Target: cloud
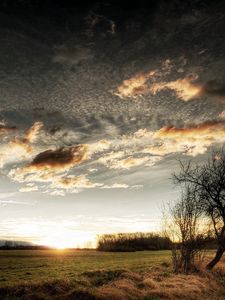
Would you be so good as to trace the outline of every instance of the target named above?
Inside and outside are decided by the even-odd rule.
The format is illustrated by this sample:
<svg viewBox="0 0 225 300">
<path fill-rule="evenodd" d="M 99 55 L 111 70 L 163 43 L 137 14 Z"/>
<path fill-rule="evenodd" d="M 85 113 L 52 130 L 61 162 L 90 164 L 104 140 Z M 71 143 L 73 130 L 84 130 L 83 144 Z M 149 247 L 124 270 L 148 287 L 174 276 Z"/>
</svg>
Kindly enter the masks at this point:
<svg viewBox="0 0 225 300">
<path fill-rule="evenodd" d="M 219 115 L 220 118 L 224 119 L 225 117 L 225 110 L 223 110 Z"/>
<path fill-rule="evenodd" d="M 71 47 L 63 45 L 55 48 L 55 53 L 53 58 L 53 62 L 64 64 L 75 65 L 81 62 L 92 58 L 93 56 L 91 49 L 85 47 L 79 46 Z"/>
<path fill-rule="evenodd" d="M 166 88 L 173 90 L 174 90 L 177 95 L 177 97 L 185 101 L 188 101 L 201 96 L 206 95 L 211 96 L 220 100 L 224 101 L 225 99 L 225 85 L 218 84 L 216 81 L 210 81 L 204 84 L 202 84 L 194 82 L 198 77 L 197 75 L 192 75 L 182 79 L 177 79 L 176 81 L 166 82 L 155 83 L 149 87 L 149 92 L 155 94 L 160 91 Z"/>
<path fill-rule="evenodd" d="M 63 190 L 56 190 L 51 192 L 50 191 L 50 195 L 55 196 L 65 196 L 65 191 Z"/>
<path fill-rule="evenodd" d="M 125 156 L 125 152 L 123 151 L 112 151 L 108 153 L 103 156 L 101 156 L 98 160 L 98 162 L 103 164 L 109 167 L 113 164 L 114 161 L 116 161 L 121 158 Z"/>
<path fill-rule="evenodd" d="M 15 149 L 15 151 L 20 151 L 18 152 L 22 151 L 20 152 L 24 151 L 27 154 L 31 154 L 33 150 L 33 148 L 28 144 L 26 140 L 15 138 L 13 140 L 9 142 L 8 147 L 12 149 Z"/>
<path fill-rule="evenodd" d="M 216 143 L 221 143 L 225 142 L 225 121 L 209 121 L 196 125 L 192 125 L 180 128 L 172 126 L 166 126 L 155 132 L 152 137 L 153 139 L 151 144 L 147 146 L 143 149 L 143 153 L 148 153 L 154 155 L 160 155 L 162 156 L 173 153 L 184 153 L 195 156 L 195 155 L 202 154 L 206 152 L 208 147 Z"/>
<path fill-rule="evenodd" d="M 87 159 L 86 152 L 87 154 L 87 146 L 85 145 L 77 145 L 79 146 L 71 147 L 64 147 L 54 150 L 50 149 L 40 153 L 36 156 L 30 164 L 26 167 L 24 168 L 31 169 L 54 169 L 63 170 L 71 168 L 71 167 L 80 163 L 84 160 Z"/>
<path fill-rule="evenodd" d="M 86 145 L 79 145 L 74 147 L 67 147 L 59 148 L 55 150 L 50 149 L 40 153 L 36 156 L 34 158 L 29 164 L 19 168 L 11 169 L 8 175 L 12 179 L 19 182 L 26 182 L 30 183 L 35 182 L 42 182 L 51 184 L 53 188 L 63 188 L 68 189 L 72 187 L 81 187 L 81 183 L 88 188 L 92 183 L 82 177 L 77 178 L 77 177 L 66 176 L 66 172 L 71 168 L 86 159 Z M 29 186 L 29 187 L 22 190 L 23 192 L 27 190 L 34 188 Z"/>
<path fill-rule="evenodd" d="M 4 206 L 9 205 L 9 204 L 12 205 L 33 205 L 33 203 L 23 201 L 11 200 L 0 200 L 0 204 Z"/>
<path fill-rule="evenodd" d="M 27 187 L 23 187 L 18 190 L 21 192 L 29 192 L 38 191 L 38 187 L 36 186 L 25 186 Z"/>
<path fill-rule="evenodd" d="M 116 188 L 119 189 L 117 188 L 122 189 L 120 188 L 124 189 L 128 188 L 129 186 L 129 185 L 122 183 L 115 183 L 111 185 L 105 185 L 100 188 L 103 189 L 114 189 Z"/>
<path fill-rule="evenodd" d="M 65 189 L 77 189 L 92 188 L 99 187 L 103 185 L 104 184 L 98 183 L 94 183 L 89 180 L 85 175 L 76 176 L 70 175 L 71 176 L 66 176 L 62 177 L 55 181 L 53 183 L 52 187 L 60 188 Z"/>
<path fill-rule="evenodd" d="M 2 169 L 5 165 L 13 163 L 20 163 L 25 161 L 30 158 L 30 154 L 31 156 L 32 149 L 29 145 L 25 144 L 18 139 L 18 140 L 15 139 L 6 144 L 2 144 L 0 147 L 0 166 Z"/>
<path fill-rule="evenodd" d="M 3 135 L 13 131 L 17 130 L 17 127 L 15 126 L 8 126 L 4 124 L 0 124 L 0 135 Z"/>
<path fill-rule="evenodd" d="M 98 165 L 103 165 L 111 170 L 129 170 L 140 166 L 151 167 L 168 155 L 177 153 L 195 156 L 206 152 L 209 146 L 225 142 L 225 121 L 221 120 L 189 125 L 183 127 L 165 126 L 158 130 L 152 131 L 142 128 L 130 134 L 117 136 L 109 140 L 101 140 L 88 144 L 81 144 L 74 146 L 57 148 L 54 144 L 55 140 L 51 141 L 51 136 L 48 136 L 47 144 L 34 143 L 39 132 L 43 125 L 41 124 L 35 124 L 26 132 L 27 140 L 33 141 L 32 145 L 34 150 L 29 154 L 25 146 L 29 147 L 31 143 L 16 142 L 9 152 L 7 146 L 5 153 L 14 159 L 7 158 L 6 161 L 15 162 L 18 157 L 20 163 L 25 163 L 24 166 L 18 167 L 10 170 L 8 176 L 14 180 L 23 183 L 39 183 L 41 182 L 47 185 L 41 187 L 41 191 L 47 189 L 50 194 L 55 190 L 62 191 L 66 191 L 74 193 L 87 188 L 127 188 L 129 185 L 121 184 L 116 182 L 108 184 L 107 181 L 99 182 L 93 182 L 88 178 L 88 174 L 96 175 L 91 171 L 98 169 L 97 176 L 101 173 L 101 169 Z M 32 186 L 26 186 L 21 189 L 22 193 L 38 189 Z M 80 175 L 80 168 L 78 168 L 78 174 L 73 174 L 77 170 L 72 168 L 80 164 L 81 162 L 83 175 Z M 52 144 L 51 148 L 45 149 Z M 41 136 L 44 137 L 44 130 Z M 90 163 L 85 163 L 88 159 Z"/>
<path fill-rule="evenodd" d="M 89 156 L 91 156 L 96 153 L 101 152 L 102 152 L 109 149 L 111 145 L 111 141 L 107 140 L 103 139 L 105 140 L 101 140 L 91 144 L 89 144 L 88 150 Z"/>
<path fill-rule="evenodd" d="M 22 134 L 22 136 L 16 135 L 15 134 L 12 138 L 10 134 L 7 138 L 6 142 L 1 144 L 0 147 L 0 167 L 2 167 L 7 164 L 17 162 L 17 163 L 22 162 L 29 159 L 34 151 L 33 145 L 31 144 L 36 141 L 40 131 L 43 126 L 43 122 L 35 122 L 31 127 Z M 8 129 L 4 132 L 15 131 L 17 127 L 7 127 Z"/>
<path fill-rule="evenodd" d="M 46 134 L 43 130 L 43 135 L 41 137 L 40 134 L 40 132 L 43 127 L 44 126 L 42 122 L 36 122 L 24 132 L 15 132 L 14 136 L 9 135 L 5 137 L 7 138 L 0 144 L 0 167 L 12 163 L 17 163 L 24 162 L 29 160 L 40 151 L 41 147 L 39 142 L 40 137 L 45 140 Z M 54 140 L 46 139 L 49 144 L 54 144 Z M 15 131 L 14 127 L 8 127 L 14 129 L 8 131 Z"/>
<path fill-rule="evenodd" d="M 30 153 L 34 150 L 33 149 L 30 144 L 34 143 L 36 141 L 41 129 L 42 129 L 44 125 L 43 124 L 42 122 L 35 122 L 30 128 L 25 131 L 23 137 L 20 138 L 16 137 L 10 142 L 10 146 L 13 147 L 20 147 L 25 148 L 23 149 L 29 153 Z"/>
<path fill-rule="evenodd" d="M 194 82 L 198 77 L 197 75 L 192 75 L 182 79 L 178 79 L 174 81 L 167 82 L 163 82 L 155 83 L 149 86 L 148 91 L 153 94 L 155 94 L 159 92 L 164 89 L 169 89 L 175 91 L 177 97 L 184 101 L 189 101 L 200 96 L 204 93 L 204 90 L 202 85 Z"/>
<path fill-rule="evenodd" d="M 190 138 L 194 140 L 197 139 L 207 139 L 211 141 L 214 140 L 223 140 L 225 137 L 225 122 L 223 121 L 206 121 L 208 122 L 200 123 L 201 124 L 186 126 L 188 127 L 179 128 L 172 126 L 166 126 L 156 132 L 155 131 L 154 137 L 159 138 L 157 137 L 163 138 L 161 137 L 174 138 L 178 138 L 183 139 Z"/>
<path fill-rule="evenodd" d="M 44 126 L 42 122 L 35 122 L 29 129 L 25 131 L 25 135 L 24 136 L 23 141 L 27 143 L 31 143 L 35 142 L 40 131 L 43 127 Z"/>
<path fill-rule="evenodd" d="M 61 148 L 54 150 L 50 149 L 40 153 L 33 159 L 31 163 L 23 167 L 10 170 L 9 177 L 16 181 L 23 183 L 28 182 L 27 186 L 20 189 L 21 192 L 27 192 L 39 190 L 37 186 L 33 186 L 32 182 L 41 182 L 49 184 L 50 189 L 59 189 L 70 190 L 73 192 L 86 188 L 92 188 L 102 186 L 102 184 L 98 183 L 94 183 L 89 180 L 85 175 L 76 176 L 72 175 L 67 175 L 67 171 L 74 166 L 80 163 L 87 158 L 86 153 L 87 145 L 79 145 L 74 147 L 67 147 Z"/>
<path fill-rule="evenodd" d="M 149 91 L 148 85 L 146 84 L 149 79 L 157 75 L 157 71 L 153 70 L 146 73 L 136 75 L 133 77 L 129 79 L 123 81 L 123 83 L 118 87 L 116 92 L 114 94 L 118 96 L 122 99 L 127 98 L 136 98 L 139 96 L 144 94 Z"/>
<path fill-rule="evenodd" d="M 150 94 L 154 95 L 158 93 L 163 90 L 167 89 L 171 90 L 175 92 L 178 98 L 184 101 L 189 101 L 205 95 L 211 96 L 225 102 L 225 85 L 220 84 L 214 80 L 206 82 L 202 84 L 197 82 L 198 76 L 197 74 L 191 74 L 183 78 L 179 78 L 173 81 L 160 81 L 156 82 L 156 79 L 171 72 L 172 66 L 170 60 L 166 60 L 162 67 L 162 71 L 151 71 L 147 73 L 138 74 L 131 78 L 123 81 L 122 85 L 119 86 L 114 94 L 118 96 L 122 99 L 127 98 L 136 98 L 145 94 Z M 148 83 L 149 79 L 154 79 L 155 82 L 149 82 Z"/>
<path fill-rule="evenodd" d="M 130 157 L 120 160 L 114 161 L 110 168 L 115 169 L 130 169 L 132 167 L 136 167 L 141 165 L 147 162 L 150 158 L 147 156 L 143 157 L 139 157 L 139 158 L 134 157 Z"/>
<path fill-rule="evenodd" d="M 202 85 L 195 82 L 198 77 L 196 74 L 193 74 L 181 79 L 178 79 L 174 81 L 165 82 L 161 81 L 162 82 L 146 83 L 152 77 L 154 78 L 161 73 L 154 71 L 150 71 L 149 73 L 141 74 L 137 75 L 132 78 L 123 81 L 123 84 L 119 86 L 115 94 L 121 98 L 136 98 L 139 96 L 149 93 L 154 95 L 162 90 L 167 89 L 174 90 L 178 98 L 182 99 L 184 101 L 188 101 L 200 96 L 204 93 L 204 89 Z"/>
<path fill-rule="evenodd" d="M 222 85 L 218 83 L 215 81 L 209 81 L 203 86 L 203 90 L 205 94 L 215 97 L 223 101 L 225 100 L 225 86 L 224 84 Z"/>
<path fill-rule="evenodd" d="M 66 172 L 63 173 L 52 170 L 37 170 L 35 171 L 27 169 L 17 169 L 15 170 L 11 170 L 9 175 L 12 179 L 17 181 L 21 183 L 27 183 L 27 185 L 21 188 L 19 192 L 24 192 L 37 191 L 38 187 L 33 184 L 33 182 L 40 183 L 48 183 L 48 188 L 47 192 L 51 194 L 55 191 L 59 191 L 61 195 L 65 190 L 72 192 L 78 192 L 84 189 L 91 188 L 100 187 L 104 184 L 90 181 L 85 174 L 77 176 L 73 175 L 67 175 Z"/>
</svg>

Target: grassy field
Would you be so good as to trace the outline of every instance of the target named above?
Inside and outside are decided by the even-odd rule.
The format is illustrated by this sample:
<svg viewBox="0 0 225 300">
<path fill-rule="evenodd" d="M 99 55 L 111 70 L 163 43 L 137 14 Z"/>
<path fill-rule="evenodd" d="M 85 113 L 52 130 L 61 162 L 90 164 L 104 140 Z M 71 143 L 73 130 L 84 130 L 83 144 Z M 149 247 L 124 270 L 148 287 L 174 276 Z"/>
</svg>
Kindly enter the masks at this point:
<svg viewBox="0 0 225 300">
<path fill-rule="evenodd" d="M 225 300 L 225 268 L 223 262 L 214 272 L 209 274 L 205 271 L 196 274 L 188 275 L 177 275 L 172 272 L 170 261 L 170 251 L 146 251 L 126 253 L 110 253 L 98 252 L 93 250 L 87 251 L 65 250 L 2 250 L 0 253 L 0 299 L 33 299 L 41 299 L 100 300 L 121 300 L 132 299 L 136 300 L 141 299 L 148 300 L 171 299 L 195 299 Z"/>
<path fill-rule="evenodd" d="M 0 286 L 20 283 L 24 281 L 29 282 L 33 282 L 65 278 L 76 279 L 83 273 L 87 271 L 127 269 L 134 271 L 149 271 L 164 262 L 169 263 L 170 257 L 170 251 L 151 251 L 120 253 L 114 253 L 91 251 L 57 250 L 2 250 L 0 253 Z"/>
</svg>

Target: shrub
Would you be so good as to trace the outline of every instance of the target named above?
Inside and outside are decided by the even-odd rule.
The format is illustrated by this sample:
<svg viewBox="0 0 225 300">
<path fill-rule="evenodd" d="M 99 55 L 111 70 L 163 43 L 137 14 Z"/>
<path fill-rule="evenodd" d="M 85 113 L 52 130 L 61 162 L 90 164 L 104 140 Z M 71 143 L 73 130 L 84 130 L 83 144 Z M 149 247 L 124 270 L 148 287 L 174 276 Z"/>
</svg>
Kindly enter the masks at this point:
<svg viewBox="0 0 225 300">
<path fill-rule="evenodd" d="M 100 251 L 118 251 L 129 252 L 133 251 L 152 250 L 167 250 L 171 248 L 171 242 L 169 238 L 158 235 L 160 234 L 150 233 L 144 233 L 139 232 L 135 233 L 126 233 L 112 234 L 108 234 L 102 235 L 98 237 L 97 249 Z"/>
</svg>

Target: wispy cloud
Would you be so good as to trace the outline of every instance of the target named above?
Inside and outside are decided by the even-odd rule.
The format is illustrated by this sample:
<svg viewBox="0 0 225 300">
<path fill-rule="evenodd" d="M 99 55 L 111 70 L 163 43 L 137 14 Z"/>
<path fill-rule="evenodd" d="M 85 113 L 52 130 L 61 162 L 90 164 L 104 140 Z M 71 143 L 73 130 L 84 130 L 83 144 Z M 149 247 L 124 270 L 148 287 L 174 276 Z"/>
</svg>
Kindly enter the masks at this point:
<svg viewBox="0 0 225 300">
<path fill-rule="evenodd" d="M 21 188 L 18 190 L 21 192 L 29 192 L 38 191 L 38 186 L 26 186 Z"/>
<path fill-rule="evenodd" d="M 100 188 L 102 189 L 126 189 L 130 186 L 129 185 L 122 183 L 115 183 L 111 185 L 105 185 Z"/>
</svg>

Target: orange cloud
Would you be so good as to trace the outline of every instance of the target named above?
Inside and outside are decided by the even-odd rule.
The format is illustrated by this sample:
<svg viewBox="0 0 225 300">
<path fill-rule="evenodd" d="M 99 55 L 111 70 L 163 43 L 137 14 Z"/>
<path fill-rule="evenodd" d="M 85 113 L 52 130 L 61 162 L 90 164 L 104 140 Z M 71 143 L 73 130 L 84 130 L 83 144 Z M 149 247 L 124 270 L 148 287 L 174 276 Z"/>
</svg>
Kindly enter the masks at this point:
<svg viewBox="0 0 225 300">
<path fill-rule="evenodd" d="M 148 87 L 148 92 L 155 94 L 164 89 L 170 89 L 174 91 L 178 95 L 176 96 L 184 101 L 188 101 L 201 96 L 206 95 L 211 96 L 218 99 L 222 101 L 225 101 L 225 86 L 221 85 L 214 81 L 210 81 L 204 84 L 200 84 L 195 82 L 195 81 L 198 77 L 197 75 L 193 75 L 184 78 L 169 82 L 164 82 L 154 83 Z"/>
<path fill-rule="evenodd" d="M 92 188 L 102 186 L 103 184 L 98 183 L 94 183 L 89 180 L 85 175 L 81 175 L 79 176 L 64 176 L 60 178 L 53 183 L 53 187 L 57 188 L 70 189 L 75 189 Z"/>
<path fill-rule="evenodd" d="M 155 133 L 154 136 L 156 138 L 180 138 L 184 139 L 191 138 L 195 139 L 198 138 L 203 139 L 201 138 L 213 140 L 225 138 L 225 122 L 223 121 L 209 121 L 196 125 L 192 125 L 187 127 L 179 128 L 172 126 L 168 126 L 164 127 Z"/>
<path fill-rule="evenodd" d="M 156 71 L 157 70 L 153 70 L 145 73 L 140 73 L 128 79 L 124 80 L 117 90 L 114 94 L 118 96 L 122 99 L 127 98 L 131 98 L 135 99 L 138 97 L 149 93 L 154 95 L 161 91 L 165 89 L 169 89 L 175 92 L 178 98 L 184 101 L 189 101 L 193 99 L 197 98 L 203 95 L 207 95 L 216 98 L 220 100 L 225 101 L 225 84 L 218 83 L 214 80 L 209 81 L 205 83 L 199 83 L 195 81 L 199 78 L 197 74 L 191 74 L 183 78 L 179 78 L 175 80 L 171 81 L 163 81 L 159 79 L 163 77 L 162 76 L 170 74 L 174 66 L 170 59 L 166 59 L 162 64 L 161 69 Z M 183 66 L 186 65 L 187 61 L 183 56 L 182 66 L 176 69 L 177 73 L 181 73 L 184 72 Z"/>
<path fill-rule="evenodd" d="M 187 77 L 182 79 L 178 79 L 174 81 L 168 82 L 164 82 L 156 83 L 152 84 L 149 88 L 149 92 L 153 94 L 155 94 L 164 89 L 169 89 L 174 90 L 177 95 L 177 97 L 183 100 L 184 101 L 188 101 L 200 96 L 205 93 L 202 85 L 195 83 L 194 80 L 197 79 L 197 76 L 189 76 Z"/>
<path fill-rule="evenodd" d="M 197 125 L 193 125 L 181 128 L 179 128 L 172 126 L 166 126 L 157 131 L 153 133 L 151 143 L 145 146 L 142 152 L 144 153 L 148 153 L 152 155 L 162 155 L 162 156 L 173 153 L 186 153 L 194 156 L 200 154 L 205 153 L 208 147 L 216 143 L 225 143 L 225 121 L 209 121 Z"/>
<path fill-rule="evenodd" d="M 23 148 L 27 153 L 31 153 L 33 150 L 33 148 L 28 144 L 35 142 L 35 140 L 36 140 L 40 130 L 43 126 L 43 123 L 41 122 L 35 122 L 29 129 L 25 131 L 24 136 L 25 137 L 19 138 L 15 137 L 9 144 L 9 147 L 14 148 Z"/>
<path fill-rule="evenodd" d="M 141 95 L 147 92 L 148 92 L 148 86 L 146 83 L 150 78 L 155 76 L 158 73 L 154 70 L 147 73 L 141 74 L 139 74 L 129 79 L 123 81 L 122 85 L 120 85 L 115 93 L 115 95 L 119 96 L 121 99 L 126 98 L 136 98 Z"/>
<path fill-rule="evenodd" d="M 42 122 L 35 122 L 32 127 L 29 128 L 25 133 L 24 138 L 24 142 L 31 143 L 35 141 L 39 133 L 39 132 L 43 127 L 44 126 Z"/>
</svg>

